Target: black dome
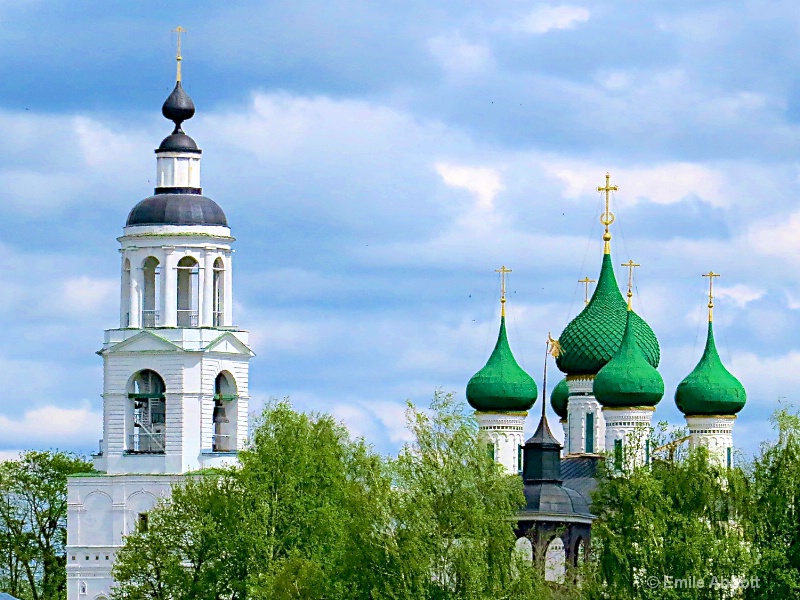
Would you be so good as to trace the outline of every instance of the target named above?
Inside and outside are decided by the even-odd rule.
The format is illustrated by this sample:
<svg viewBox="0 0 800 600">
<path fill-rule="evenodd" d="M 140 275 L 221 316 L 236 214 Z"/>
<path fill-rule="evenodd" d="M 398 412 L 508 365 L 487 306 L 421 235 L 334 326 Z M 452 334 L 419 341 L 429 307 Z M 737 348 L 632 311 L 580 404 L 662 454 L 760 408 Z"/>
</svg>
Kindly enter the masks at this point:
<svg viewBox="0 0 800 600">
<path fill-rule="evenodd" d="M 131 210 L 125 226 L 154 225 L 169 225 L 228 226 L 226 217 L 219 205 L 209 198 L 199 194 L 187 193 L 160 193 L 142 200 Z"/>
<path fill-rule="evenodd" d="M 183 89 L 180 81 L 177 81 L 174 89 L 162 106 L 162 115 L 175 123 L 175 128 L 173 133 L 181 132 L 181 126 L 182 122 L 191 118 L 195 112 L 195 108 L 192 100 Z"/>
<path fill-rule="evenodd" d="M 168 151 L 183 152 L 191 152 L 200 154 L 201 152 L 196 143 L 191 137 L 182 132 L 172 133 L 163 140 L 156 152 L 164 152 Z"/>
</svg>

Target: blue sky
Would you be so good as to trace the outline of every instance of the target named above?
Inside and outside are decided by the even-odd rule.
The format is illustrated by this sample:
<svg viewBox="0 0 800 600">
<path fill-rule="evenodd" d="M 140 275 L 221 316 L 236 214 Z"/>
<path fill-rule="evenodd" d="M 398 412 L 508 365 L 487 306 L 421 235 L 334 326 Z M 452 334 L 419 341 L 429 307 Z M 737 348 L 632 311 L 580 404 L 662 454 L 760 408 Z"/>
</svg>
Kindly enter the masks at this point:
<svg viewBox="0 0 800 600">
<path fill-rule="evenodd" d="M 541 383 L 541 355 L 548 330 L 556 336 L 582 307 L 582 276 L 596 277 L 602 256 L 599 185 L 610 170 L 615 184 L 614 262 L 639 261 L 635 307 L 648 321 L 661 341 L 666 392 L 655 418 L 683 424 L 671 395 L 702 354 L 706 303 L 703 271 L 720 271 L 715 329 L 722 359 L 747 387 L 749 400 L 735 427 L 735 441 L 748 456 L 771 434 L 769 417 L 782 398 L 792 402 L 800 359 L 800 206 L 797 200 L 800 147 L 800 14 L 791 2 L 440 2 L 60 2 L 13 0 L 0 3 L 0 235 L 7 270 L 0 291 L 0 359 L 8 392 L 0 398 L 0 457 L 34 446 L 92 451 L 101 435 L 101 339 L 118 317 L 118 242 L 129 208 L 152 192 L 155 146 L 170 130 L 159 109 L 174 84 L 174 26 L 184 25 L 184 83 L 199 111 L 185 127 L 203 149 L 203 189 L 225 209 L 237 240 L 235 271 L 236 322 L 252 332 L 251 390 L 255 403 L 289 395 L 298 408 L 331 411 L 382 451 L 394 451 L 404 440 L 404 401 L 425 403 L 438 387 L 462 395 L 468 378 L 486 361 L 497 333 L 500 264 L 511 266 L 508 332 L 518 360 Z"/>
</svg>

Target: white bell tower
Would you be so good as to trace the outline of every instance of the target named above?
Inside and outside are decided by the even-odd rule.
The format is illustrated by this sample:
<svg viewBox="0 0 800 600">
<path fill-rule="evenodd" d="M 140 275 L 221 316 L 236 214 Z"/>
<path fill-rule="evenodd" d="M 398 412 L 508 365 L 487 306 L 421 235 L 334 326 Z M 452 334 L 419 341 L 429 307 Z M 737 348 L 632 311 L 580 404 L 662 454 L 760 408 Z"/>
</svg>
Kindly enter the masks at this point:
<svg viewBox="0 0 800 600">
<path fill-rule="evenodd" d="M 234 462 L 248 435 L 248 367 L 251 356 L 247 332 L 234 326 L 232 307 L 232 238 L 224 212 L 214 201 L 202 195 L 200 184 L 200 150 L 180 125 L 194 114 L 194 104 L 182 88 L 179 68 L 177 85 L 161 109 L 176 127 L 157 149 L 157 186 L 154 194 L 132 208 L 121 238 L 121 298 L 119 327 L 106 331 L 100 355 L 104 362 L 103 411 L 103 438 L 93 463 L 100 474 L 70 477 L 68 484 L 67 600 L 96 600 L 109 597 L 113 559 L 126 534 L 147 524 L 146 513 L 189 472 Z"/>
</svg>

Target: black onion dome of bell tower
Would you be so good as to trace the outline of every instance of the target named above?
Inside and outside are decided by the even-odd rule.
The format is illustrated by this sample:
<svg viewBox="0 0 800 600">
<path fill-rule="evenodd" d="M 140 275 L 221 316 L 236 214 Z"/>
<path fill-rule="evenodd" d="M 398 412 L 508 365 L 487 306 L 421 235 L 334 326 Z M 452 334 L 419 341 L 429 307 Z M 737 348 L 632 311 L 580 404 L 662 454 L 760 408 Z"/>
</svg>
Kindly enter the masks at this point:
<svg viewBox="0 0 800 600">
<path fill-rule="evenodd" d="M 184 133 L 181 126 L 183 122 L 192 118 L 195 113 L 195 107 L 193 102 L 182 86 L 181 81 L 177 81 L 175 87 L 162 106 L 162 113 L 164 117 L 172 121 L 175 125 L 173 132 L 162 141 L 156 152 L 164 152 L 168 151 L 201 153 L 198 147 L 192 138 Z"/>
<path fill-rule="evenodd" d="M 172 225 L 185 226 L 228 226 L 227 219 L 223 211 L 217 203 L 202 194 L 202 189 L 198 187 L 156 187 L 155 194 L 138 203 L 130 212 L 125 227 L 136 226 Z M 162 141 L 156 152 L 158 154 L 168 152 L 200 154 L 201 152 L 194 140 L 183 132 L 181 125 L 195 114 L 194 104 L 178 79 L 174 89 L 162 106 L 162 115 L 175 123 L 174 131 Z"/>
</svg>

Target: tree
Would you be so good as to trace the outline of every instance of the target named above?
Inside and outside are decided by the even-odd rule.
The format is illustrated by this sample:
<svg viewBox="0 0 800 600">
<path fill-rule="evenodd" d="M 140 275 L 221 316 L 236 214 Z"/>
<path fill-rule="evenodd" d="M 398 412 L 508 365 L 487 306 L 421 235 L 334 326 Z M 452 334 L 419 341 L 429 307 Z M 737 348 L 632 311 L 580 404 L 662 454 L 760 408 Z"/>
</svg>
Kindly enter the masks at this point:
<svg viewBox="0 0 800 600">
<path fill-rule="evenodd" d="M 586 582 L 584 593 L 591 598 L 637 599 L 702 598 L 729 598 L 731 592 L 723 587 L 731 581 L 748 576 L 751 560 L 746 524 L 746 477 L 740 469 L 724 469 L 711 462 L 704 447 L 673 454 L 670 460 L 654 460 L 650 465 L 622 471 L 603 468 L 594 498 L 593 511 L 599 516 L 592 529 L 595 571 Z"/>
<path fill-rule="evenodd" d="M 753 541 L 753 547 L 757 560 L 752 573 L 752 584 L 746 589 L 746 597 L 752 599 L 791 598 L 800 596 L 800 415 L 784 408 L 774 414 L 772 420 L 779 433 L 776 442 L 763 444 L 759 455 L 753 462 L 751 477 L 751 488 L 748 521 Z"/>
<path fill-rule="evenodd" d="M 14 596 L 32 600 L 49 600 L 64 597 L 66 584 L 65 556 L 67 503 L 67 477 L 72 474 L 94 471 L 93 466 L 83 458 L 70 453 L 55 451 L 26 451 L 16 460 L 0 462 L 0 550 L 2 557 L 0 568 L 0 585 Z"/>
</svg>

